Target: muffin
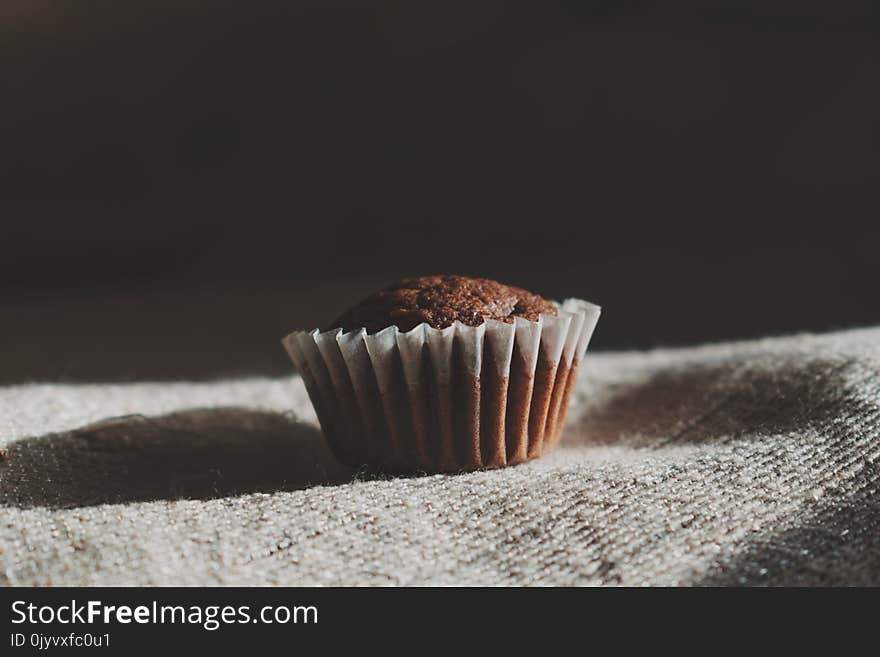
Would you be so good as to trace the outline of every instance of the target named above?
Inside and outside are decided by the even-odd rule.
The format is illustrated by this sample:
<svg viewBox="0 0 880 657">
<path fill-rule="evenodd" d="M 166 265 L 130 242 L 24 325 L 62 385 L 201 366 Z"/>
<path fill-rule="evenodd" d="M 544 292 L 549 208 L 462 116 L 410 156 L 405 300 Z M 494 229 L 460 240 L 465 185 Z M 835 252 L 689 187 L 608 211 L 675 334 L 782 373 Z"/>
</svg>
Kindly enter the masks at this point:
<svg viewBox="0 0 880 657">
<path fill-rule="evenodd" d="M 342 463 L 393 471 L 449 472 L 498 467 L 537 458 L 555 446 L 562 432 L 571 391 L 600 311 L 598 306 L 571 298 L 560 305 L 528 291 L 486 279 L 446 275 L 405 279 L 366 298 L 343 314 L 325 330 L 291 332 L 283 341 L 304 382 L 331 450 Z"/>
</svg>

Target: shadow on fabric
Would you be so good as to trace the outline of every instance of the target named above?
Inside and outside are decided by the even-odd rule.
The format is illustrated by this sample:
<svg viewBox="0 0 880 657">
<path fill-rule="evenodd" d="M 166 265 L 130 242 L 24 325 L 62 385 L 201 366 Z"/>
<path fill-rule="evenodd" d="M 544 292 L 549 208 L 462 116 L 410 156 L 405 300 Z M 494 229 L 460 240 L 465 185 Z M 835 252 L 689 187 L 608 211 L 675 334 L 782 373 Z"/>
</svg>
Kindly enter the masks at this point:
<svg viewBox="0 0 880 657">
<path fill-rule="evenodd" d="M 806 362 L 780 363 L 753 355 L 698 367 L 664 370 L 644 381 L 615 390 L 595 391 L 597 399 L 589 403 L 574 431 L 567 434 L 565 443 L 573 447 L 588 443 L 621 444 L 647 450 L 682 444 L 703 444 L 777 436 L 793 442 L 806 440 L 810 432 L 825 436 L 833 445 L 858 429 L 854 417 L 866 425 L 877 415 L 876 402 L 865 398 L 864 391 L 853 390 L 853 380 L 858 381 L 857 361 L 816 358 Z M 845 490 L 825 485 L 820 502 L 805 509 L 800 526 L 766 532 L 756 532 L 734 558 L 720 561 L 707 576 L 693 583 L 700 586 L 805 586 L 876 585 L 880 566 L 880 497 L 875 493 L 880 479 L 880 461 L 855 457 L 851 466 L 859 470 Z M 605 580 L 613 581 L 613 569 Z"/>
<path fill-rule="evenodd" d="M 834 488 L 826 493 L 834 498 L 823 510 L 807 519 L 802 526 L 752 539 L 743 554 L 719 567 L 695 584 L 700 586 L 873 586 L 880 584 L 880 497 L 875 493 L 880 477 L 880 462 L 868 462 L 851 484 L 851 493 L 836 496 Z"/>
<path fill-rule="evenodd" d="M 842 403 L 849 402 L 844 374 L 847 364 L 818 359 L 804 363 L 768 363 L 760 357 L 751 356 L 712 364 L 664 370 L 639 383 L 621 386 L 619 390 L 591 390 L 583 407 L 568 428 L 562 444 L 570 446 L 625 443 L 631 446 L 654 448 L 676 443 L 704 443 L 722 441 L 745 435 L 774 435 L 798 431 L 825 423 L 836 414 Z"/>
<path fill-rule="evenodd" d="M 19 440 L 10 444 L 0 465 L 0 503 L 10 506 L 64 508 L 157 500 L 208 499 L 248 493 L 301 489 L 319 485 L 332 485 L 352 480 L 356 472 L 337 463 L 327 447 L 319 430 L 282 414 L 232 407 L 212 409 L 192 409 L 156 417 L 135 415 L 114 418 L 67 432 Z"/>
</svg>

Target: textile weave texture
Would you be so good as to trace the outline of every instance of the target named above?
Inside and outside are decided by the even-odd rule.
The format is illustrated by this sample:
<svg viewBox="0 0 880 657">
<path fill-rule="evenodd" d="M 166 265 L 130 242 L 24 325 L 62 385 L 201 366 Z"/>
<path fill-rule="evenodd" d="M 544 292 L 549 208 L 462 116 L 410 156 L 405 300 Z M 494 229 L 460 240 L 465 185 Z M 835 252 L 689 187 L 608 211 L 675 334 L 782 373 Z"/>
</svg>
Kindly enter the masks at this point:
<svg viewBox="0 0 880 657">
<path fill-rule="evenodd" d="M 299 378 L 230 380 L 204 383 L 31 384 L 0 388 L 0 584 L 14 585 L 879 585 L 880 573 L 880 328 L 670 350 L 588 354 L 575 392 L 561 448 L 541 460 L 514 467 L 468 474 L 382 478 L 336 465 L 326 448 Z"/>
</svg>

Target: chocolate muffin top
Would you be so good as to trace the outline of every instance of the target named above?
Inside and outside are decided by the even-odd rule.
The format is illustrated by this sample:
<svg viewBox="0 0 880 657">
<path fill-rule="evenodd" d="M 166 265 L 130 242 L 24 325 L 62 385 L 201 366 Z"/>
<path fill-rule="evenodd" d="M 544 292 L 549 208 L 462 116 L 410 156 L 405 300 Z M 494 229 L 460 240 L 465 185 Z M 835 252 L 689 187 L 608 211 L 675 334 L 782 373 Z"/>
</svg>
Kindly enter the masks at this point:
<svg viewBox="0 0 880 657">
<path fill-rule="evenodd" d="M 518 316 L 535 322 L 540 314 L 557 314 L 557 307 L 553 303 L 525 290 L 487 279 L 450 275 L 438 275 L 404 279 L 368 297 L 341 315 L 330 328 L 342 328 L 347 331 L 364 327 L 371 334 L 393 325 L 405 332 L 424 322 L 435 328 L 446 328 L 457 320 L 469 326 L 478 326 L 488 319 L 510 323 Z"/>
</svg>

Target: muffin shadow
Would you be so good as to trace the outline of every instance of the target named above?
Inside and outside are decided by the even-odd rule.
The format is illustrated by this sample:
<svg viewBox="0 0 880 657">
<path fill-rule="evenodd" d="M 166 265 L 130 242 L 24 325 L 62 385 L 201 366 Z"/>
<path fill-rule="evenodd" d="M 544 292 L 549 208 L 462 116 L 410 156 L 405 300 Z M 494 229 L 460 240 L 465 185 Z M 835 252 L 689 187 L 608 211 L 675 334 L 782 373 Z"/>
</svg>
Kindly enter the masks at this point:
<svg viewBox="0 0 880 657">
<path fill-rule="evenodd" d="M 333 485 L 353 480 L 355 471 L 336 462 L 318 429 L 282 414 L 235 407 L 192 409 L 154 417 L 136 415 L 113 418 L 66 432 L 18 440 L 8 445 L 0 465 L 0 504 L 23 508 L 40 507 L 63 508 L 162 500 L 209 499 L 251 493 L 301 489 L 321 485 Z"/>
</svg>

